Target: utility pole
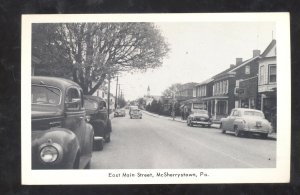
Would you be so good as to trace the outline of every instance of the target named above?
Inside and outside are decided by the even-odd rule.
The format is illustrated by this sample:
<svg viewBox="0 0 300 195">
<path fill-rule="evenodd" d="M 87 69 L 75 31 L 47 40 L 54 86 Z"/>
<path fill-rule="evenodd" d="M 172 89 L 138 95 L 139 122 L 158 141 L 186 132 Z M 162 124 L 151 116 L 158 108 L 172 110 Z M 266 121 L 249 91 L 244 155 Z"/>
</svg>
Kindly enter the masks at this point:
<svg viewBox="0 0 300 195">
<path fill-rule="evenodd" d="M 118 98 L 117 93 L 118 95 L 118 77 L 117 75 L 116 89 L 115 102 L 115 109 L 117 109 L 117 104 Z"/>
<path fill-rule="evenodd" d="M 109 73 L 108 78 L 108 96 L 106 97 L 108 97 L 107 101 L 108 109 L 108 118 L 109 120 L 110 108 L 110 78 L 111 80 L 110 75 Z"/>
<path fill-rule="evenodd" d="M 120 92 L 120 86 L 122 84 L 118 84 L 120 85 L 117 87 L 119 87 L 118 91 L 119 93 L 119 98 L 121 94 Z"/>
</svg>

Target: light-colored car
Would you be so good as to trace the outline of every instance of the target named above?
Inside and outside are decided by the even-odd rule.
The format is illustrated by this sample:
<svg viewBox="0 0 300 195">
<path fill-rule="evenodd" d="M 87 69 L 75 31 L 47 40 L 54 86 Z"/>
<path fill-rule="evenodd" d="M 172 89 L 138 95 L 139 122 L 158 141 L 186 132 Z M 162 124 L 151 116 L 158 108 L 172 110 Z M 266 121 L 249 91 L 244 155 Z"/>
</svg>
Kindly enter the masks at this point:
<svg viewBox="0 0 300 195">
<path fill-rule="evenodd" d="M 141 110 L 137 109 L 131 109 L 129 112 L 130 118 L 132 119 L 133 118 L 137 118 L 142 119 L 142 114 Z"/>
<path fill-rule="evenodd" d="M 198 125 L 210 127 L 212 123 L 212 122 L 211 118 L 210 118 L 207 110 L 202 110 L 199 109 L 192 111 L 192 113 L 188 116 L 187 121 L 187 125 L 189 126 Z"/>
<path fill-rule="evenodd" d="M 223 133 L 226 133 L 226 131 L 230 131 L 234 132 L 236 136 L 240 136 L 244 133 L 258 134 L 263 138 L 267 138 L 268 134 L 272 132 L 272 127 L 269 121 L 265 119 L 265 117 L 262 111 L 253 109 L 237 108 L 233 109 L 232 108 L 231 114 L 226 118 L 222 118 L 221 120 L 220 129 L 221 127 Z"/>
</svg>

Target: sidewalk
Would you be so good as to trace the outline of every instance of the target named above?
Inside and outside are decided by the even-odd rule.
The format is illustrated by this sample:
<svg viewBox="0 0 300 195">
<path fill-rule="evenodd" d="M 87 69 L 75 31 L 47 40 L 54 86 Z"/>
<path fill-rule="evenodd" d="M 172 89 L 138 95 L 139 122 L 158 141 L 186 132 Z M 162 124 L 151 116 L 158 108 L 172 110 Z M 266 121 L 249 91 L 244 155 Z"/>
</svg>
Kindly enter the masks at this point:
<svg viewBox="0 0 300 195">
<path fill-rule="evenodd" d="M 152 116 L 160 118 L 162 118 L 173 121 L 173 118 L 169 116 L 165 116 L 152 113 L 145 110 L 141 111 L 144 112 L 144 113 L 149 115 Z M 273 133 L 271 133 L 267 136 L 272 139 L 275 139 L 276 141 L 277 137 L 277 133 L 271 132 Z M 186 123 L 186 120 L 182 120 L 181 117 L 176 116 L 174 120 L 174 121 L 184 123 Z M 219 129 L 220 128 L 220 124 L 218 123 L 214 123 L 210 126 L 213 128 Z"/>
<path fill-rule="evenodd" d="M 143 112 L 149 115 L 160 118 L 165 118 L 165 119 L 173 121 L 173 118 L 169 116 L 165 116 L 152 113 L 151 113 L 147 111 L 143 110 Z M 186 120 L 182 120 L 181 117 L 177 116 L 174 118 L 174 121 L 183 123 L 187 123 L 187 122 Z M 221 126 L 218 124 L 212 124 L 211 127 L 214 128 L 218 128 Z"/>
</svg>

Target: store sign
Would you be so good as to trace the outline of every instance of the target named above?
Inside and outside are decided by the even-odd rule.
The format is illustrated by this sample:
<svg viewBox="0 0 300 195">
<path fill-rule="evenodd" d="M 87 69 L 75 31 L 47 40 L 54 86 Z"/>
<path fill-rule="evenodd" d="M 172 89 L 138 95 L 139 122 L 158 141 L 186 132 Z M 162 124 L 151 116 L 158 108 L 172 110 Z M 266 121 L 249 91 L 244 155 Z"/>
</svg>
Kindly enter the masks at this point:
<svg viewBox="0 0 300 195">
<path fill-rule="evenodd" d="M 258 92 L 269 92 L 274 91 L 274 88 L 276 88 L 276 85 L 260 85 L 262 86 L 258 86 Z"/>
<path fill-rule="evenodd" d="M 201 103 L 194 103 L 193 106 L 194 109 L 206 109 L 206 104 L 201 104 L 203 103 L 199 104 Z"/>
</svg>

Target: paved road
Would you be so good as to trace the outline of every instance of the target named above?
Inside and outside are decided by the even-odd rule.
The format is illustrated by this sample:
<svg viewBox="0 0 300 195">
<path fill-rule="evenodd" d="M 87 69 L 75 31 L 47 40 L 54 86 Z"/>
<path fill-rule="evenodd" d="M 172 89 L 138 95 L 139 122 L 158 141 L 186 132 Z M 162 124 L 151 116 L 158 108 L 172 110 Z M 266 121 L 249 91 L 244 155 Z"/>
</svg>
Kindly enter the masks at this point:
<svg viewBox="0 0 300 195">
<path fill-rule="evenodd" d="M 271 139 L 264 140 L 257 137 L 239 138 L 230 133 L 222 134 L 220 129 L 196 127 L 188 127 L 186 124 L 155 117 L 144 114 L 142 119 L 130 119 L 127 113 L 126 117 L 115 118 L 112 120 L 113 130 L 111 137 L 111 143 L 105 145 L 103 151 L 94 151 L 91 168 L 98 169 L 155 169 L 198 168 L 250 168 L 254 167 L 259 168 L 271 168 L 276 166 L 276 141 Z"/>
</svg>

